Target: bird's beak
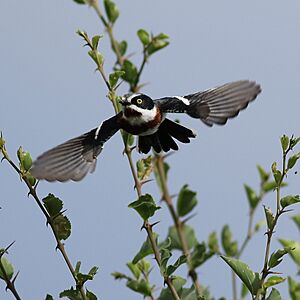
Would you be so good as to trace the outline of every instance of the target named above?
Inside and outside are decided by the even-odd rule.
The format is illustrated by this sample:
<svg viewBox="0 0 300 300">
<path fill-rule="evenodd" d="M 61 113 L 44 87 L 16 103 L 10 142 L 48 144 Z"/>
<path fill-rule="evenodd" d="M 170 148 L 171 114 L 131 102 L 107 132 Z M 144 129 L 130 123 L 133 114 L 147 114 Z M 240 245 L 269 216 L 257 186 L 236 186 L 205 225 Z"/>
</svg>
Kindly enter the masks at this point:
<svg viewBox="0 0 300 300">
<path fill-rule="evenodd" d="M 120 101 L 119 99 L 119 103 L 124 106 L 127 106 L 131 104 L 127 99 L 126 97 L 122 97 Z"/>
</svg>

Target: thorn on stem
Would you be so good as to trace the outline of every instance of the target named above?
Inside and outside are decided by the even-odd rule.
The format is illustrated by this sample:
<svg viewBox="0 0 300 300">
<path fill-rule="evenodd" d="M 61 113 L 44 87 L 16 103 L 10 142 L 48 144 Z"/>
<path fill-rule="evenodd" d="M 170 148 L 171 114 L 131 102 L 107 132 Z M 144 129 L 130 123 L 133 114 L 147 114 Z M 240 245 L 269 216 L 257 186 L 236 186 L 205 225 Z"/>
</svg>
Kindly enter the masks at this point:
<svg viewBox="0 0 300 300">
<path fill-rule="evenodd" d="M 145 180 L 140 182 L 141 186 L 145 184 L 153 181 L 153 179 L 147 179 L 149 180 Z"/>
<path fill-rule="evenodd" d="M 159 223 L 160 223 L 160 221 L 156 221 L 158 222 L 153 222 L 155 223 L 151 224 L 150 225 L 151 230 L 153 227 Z"/>
<path fill-rule="evenodd" d="M 182 220 L 182 224 L 185 224 L 190 220 L 197 215 L 197 213 L 193 213 L 193 214 L 187 217 L 186 219 Z"/>
<path fill-rule="evenodd" d="M 11 246 L 12 248 L 12 245 L 17 241 L 14 241 L 12 242 L 6 247 L 2 253 L 0 253 L 0 257 L 1 257 L 5 254 L 3 253 L 8 253 L 8 250 Z"/>
<path fill-rule="evenodd" d="M 20 272 L 19 270 L 14 277 L 12 281 L 13 286 Z"/>
</svg>

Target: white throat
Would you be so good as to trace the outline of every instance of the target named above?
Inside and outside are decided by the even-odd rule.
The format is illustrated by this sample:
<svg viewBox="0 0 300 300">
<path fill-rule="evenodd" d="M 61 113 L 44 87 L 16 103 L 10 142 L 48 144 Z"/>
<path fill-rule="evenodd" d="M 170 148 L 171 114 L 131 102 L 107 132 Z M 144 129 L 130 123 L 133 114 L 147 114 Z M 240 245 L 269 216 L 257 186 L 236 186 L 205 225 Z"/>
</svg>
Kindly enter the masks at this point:
<svg viewBox="0 0 300 300">
<path fill-rule="evenodd" d="M 132 104 L 127 108 L 133 110 L 141 114 L 140 116 L 134 116 L 126 117 L 124 113 L 124 118 L 126 118 L 128 122 L 132 125 L 139 125 L 150 122 L 151 121 L 155 119 L 157 113 L 157 109 L 155 105 L 151 110 L 141 108 L 136 106 L 137 105 Z M 126 109 L 126 107 L 124 107 L 123 110 L 124 112 Z"/>
</svg>

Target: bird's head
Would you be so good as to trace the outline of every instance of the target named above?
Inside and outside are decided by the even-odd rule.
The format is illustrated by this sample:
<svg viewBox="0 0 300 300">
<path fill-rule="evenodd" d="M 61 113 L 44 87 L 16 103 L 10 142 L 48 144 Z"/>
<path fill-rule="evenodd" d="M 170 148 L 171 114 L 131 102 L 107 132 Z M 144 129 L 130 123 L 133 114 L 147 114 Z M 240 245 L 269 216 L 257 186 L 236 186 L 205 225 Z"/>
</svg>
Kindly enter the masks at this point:
<svg viewBox="0 0 300 300">
<path fill-rule="evenodd" d="M 148 96 L 144 94 L 125 94 L 120 101 L 123 107 L 123 111 L 130 110 L 132 110 L 142 114 L 146 111 L 152 111 L 154 107 L 154 103 L 152 99 Z"/>
</svg>

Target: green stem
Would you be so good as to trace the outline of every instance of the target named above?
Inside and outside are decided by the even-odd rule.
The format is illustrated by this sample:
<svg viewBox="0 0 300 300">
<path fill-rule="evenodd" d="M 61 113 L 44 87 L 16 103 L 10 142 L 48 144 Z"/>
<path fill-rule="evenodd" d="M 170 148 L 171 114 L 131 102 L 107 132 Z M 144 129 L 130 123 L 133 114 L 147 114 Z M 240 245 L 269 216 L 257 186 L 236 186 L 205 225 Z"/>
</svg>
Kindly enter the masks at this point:
<svg viewBox="0 0 300 300">
<path fill-rule="evenodd" d="M 36 192 L 36 191 L 31 185 L 28 180 L 24 177 L 21 171 L 9 157 L 6 151 L 2 151 L 4 157 L 22 178 L 27 186 L 29 190 L 29 194 L 33 197 L 36 203 L 44 215 L 47 221 L 47 224 L 49 224 L 55 238 L 57 244 L 56 248 L 59 249 L 72 276 L 75 281 L 75 282 L 77 286 L 77 280 L 75 271 L 65 249 L 64 245 L 59 238 L 58 234 L 55 227 L 52 219 L 44 207 Z M 79 291 L 83 300 L 88 300 L 85 294 L 85 292 L 83 286 L 81 286 L 80 288 L 79 286 Z"/>
<path fill-rule="evenodd" d="M 158 172 L 159 177 L 161 182 L 162 192 L 162 198 L 166 203 L 175 225 L 182 248 L 183 252 L 187 259 L 187 263 L 189 272 L 189 276 L 190 276 L 193 282 L 196 292 L 197 296 L 200 297 L 203 295 L 203 291 L 198 280 L 198 276 L 192 264 L 191 258 L 191 254 L 188 247 L 187 241 L 184 234 L 184 224 L 179 217 L 176 212 L 173 203 L 172 198 L 170 195 L 164 171 L 164 164 L 163 157 L 157 154 L 156 159 L 156 164 Z"/>
<path fill-rule="evenodd" d="M 278 220 L 280 216 L 284 211 L 284 209 L 281 209 L 280 204 L 280 195 L 281 187 L 283 180 L 286 175 L 287 172 L 286 167 L 286 159 L 287 153 L 291 150 L 290 146 L 285 152 L 283 149 L 283 157 L 282 166 L 281 177 L 276 188 L 276 213 L 272 226 L 268 230 L 266 234 L 267 234 L 267 239 L 265 252 L 264 261 L 264 265 L 262 270 L 261 287 L 269 274 L 270 270 L 268 267 L 269 258 L 270 254 L 270 250 L 272 238 L 275 231 L 274 230 L 277 224 Z M 254 299 L 258 300 L 261 294 L 260 289 Z M 264 300 L 266 295 L 262 295 L 262 300 Z"/>
<path fill-rule="evenodd" d="M 123 64 L 123 57 L 120 52 L 119 49 L 118 44 L 114 36 L 112 28 L 112 24 L 111 24 L 107 21 L 106 20 L 103 15 L 97 2 L 98 1 L 94 1 L 91 6 L 93 7 L 96 13 L 102 22 L 107 31 L 108 34 L 111 42 L 111 46 L 115 53 L 116 53 L 117 58 L 117 62 L 121 67 Z"/>
<path fill-rule="evenodd" d="M 4 280 L 7 286 L 6 287 L 7 290 L 8 288 L 17 300 L 21 300 L 21 298 L 18 293 L 16 289 L 13 281 L 11 281 L 7 274 L 5 269 L 2 264 L 1 259 L 1 255 L 0 258 L 0 268 L 2 275 L 3 273 Z"/>
</svg>

